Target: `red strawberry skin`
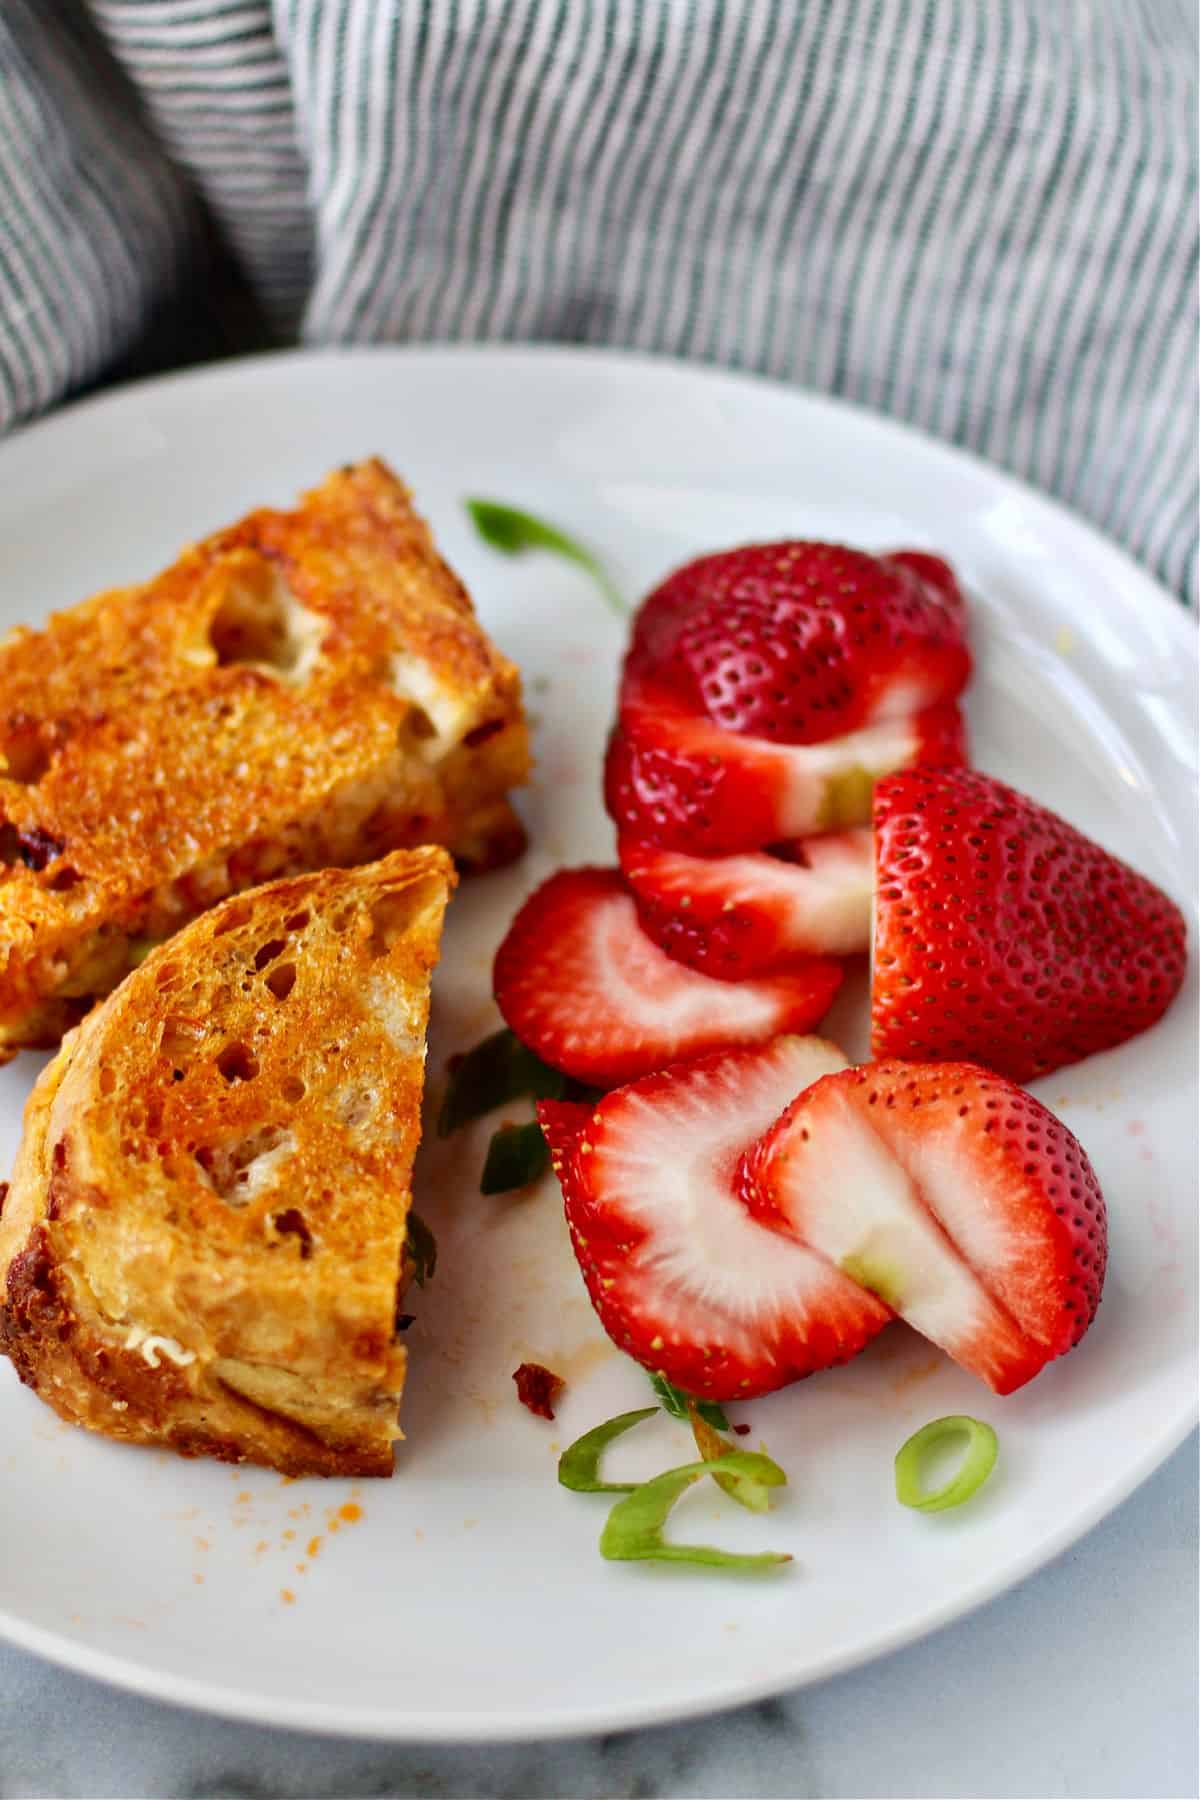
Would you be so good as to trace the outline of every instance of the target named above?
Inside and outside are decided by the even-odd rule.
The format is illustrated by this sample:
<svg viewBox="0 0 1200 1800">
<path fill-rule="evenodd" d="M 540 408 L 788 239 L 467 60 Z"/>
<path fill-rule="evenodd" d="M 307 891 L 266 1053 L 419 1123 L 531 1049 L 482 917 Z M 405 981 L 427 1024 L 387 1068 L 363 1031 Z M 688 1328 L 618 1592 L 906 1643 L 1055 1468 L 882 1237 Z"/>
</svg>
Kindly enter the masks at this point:
<svg viewBox="0 0 1200 1800">
<path fill-rule="evenodd" d="M 954 704 L 931 709 L 910 720 L 887 721 L 853 737 L 812 746 L 787 746 L 727 732 L 685 710 L 677 695 L 662 685 L 626 680 L 618 725 L 611 737 L 605 767 L 605 801 L 611 817 L 628 837 L 704 857 L 755 850 L 796 836 L 866 824 L 870 818 L 872 780 L 882 774 L 913 762 L 962 763 L 967 756 L 963 718 Z"/>
<path fill-rule="evenodd" d="M 724 1400 L 756 1397 L 856 1355 L 893 1316 L 886 1306 L 810 1251 L 750 1217 L 733 1188 L 740 1153 L 771 1121 L 795 1090 L 842 1061 L 840 1054 L 814 1040 L 784 1039 L 762 1048 L 714 1055 L 652 1075 L 606 1096 L 593 1108 L 541 1101 L 538 1112 L 561 1186 L 573 1246 L 598 1316 L 615 1343 L 648 1368 L 700 1397 Z"/>
<path fill-rule="evenodd" d="M 856 1102 L 920 1186 L 927 1205 L 997 1301 L 1052 1360 L 1077 1345 L 1091 1323 L 1101 1300 L 1107 1262 L 1107 1212 L 1099 1183 L 1085 1150 L 1063 1122 L 1036 1098 L 1012 1082 L 971 1064 L 914 1065 L 903 1062 L 867 1065 L 849 1072 L 846 1082 Z M 996 1215 L 1004 1219 L 1004 1233 L 992 1233 Z"/>
<path fill-rule="evenodd" d="M 1099 1306 L 1108 1256 L 1105 1202 L 1086 1153 L 1062 1122 L 1016 1084 L 971 1064 L 873 1063 L 828 1075 L 803 1092 L 743 1160 L 740 1192 L 755 1214 L 777 1220 L 827 1255 L 846 1247 L 846 1219 L 855 1211 L 864 1266 L 872 1261 L 888 1270 L 888 1297 L 899 1312 L 1000 1393 L 1011 1393 L 1080 1341 Z M 855 1172 L 844 1150 L 847 1128 L 892 1163 L 892 1191 L 880 1176 L 854 1190 Z M 899 1229 L 907 1207 L 927 1239 L 923 1250 L 912 1230 Z M 839 1184 L 831 1204 L 830 1159 Z"/>
<path fill-rule="evenodd" d="M 826 543 L 794 541 L 750 546 L 697 559 L 671 576 L 645 601 L 635 625 L 628 669 L 632 674 L 657 674 L 723 730 L 797 745 L 841 736 L 886 717 L 906 715 L 955 700 L 970 676 L 971 664 L 963 633 L 963 600 L 947 564 L 914 552 L 893 560 Z"/>
<path fill-rule="evenodd" d="M 981 773 L 960 769 L 911 768 L 887 777 L 876 786 L 874 808 L 877 866 L 871 1049 L 876 1058 L 970 1060 L 1023 1083 L 1119 1043 L 1151 1027 L 1178 993 L 1186 968 L 1186 927 L 1180 910 L 1156 886 L 1039 804 Z"/>
<path fill-rule="evenodd" d="M 620 837 L 617 850 L 623 873 L 635 895 L 642 928 L 674 959 L 721 980 L 743 980 L 783 967 L 800 956 L 857 954 L 869 948 L 874 869 L 871 831 L 866 827 L 842 833 L 799 840 L 787 847 L 789 858 L 756 853 L 707 859 L 692 857 Z"/>
<path fill-rule="evenodd" d="M 617 869 L 584 868 L 560 871 L 535 891 L 520 909 L 496 955 L 493 972 L 496 1001 L 509 1027 L 546 1062 L 585 1082 L 604 1087 L 627 1081 L 680 1059 L 739 1044 L 761 1043 L 783 1032 L 808 1032 L 827 1012 L 844 978 L 841 963 L 828 957 L 800 960 L 778 975 L 736 984 L 716 981 L 675 962 L 641 930 L 634 901 Z"/>
</svg>

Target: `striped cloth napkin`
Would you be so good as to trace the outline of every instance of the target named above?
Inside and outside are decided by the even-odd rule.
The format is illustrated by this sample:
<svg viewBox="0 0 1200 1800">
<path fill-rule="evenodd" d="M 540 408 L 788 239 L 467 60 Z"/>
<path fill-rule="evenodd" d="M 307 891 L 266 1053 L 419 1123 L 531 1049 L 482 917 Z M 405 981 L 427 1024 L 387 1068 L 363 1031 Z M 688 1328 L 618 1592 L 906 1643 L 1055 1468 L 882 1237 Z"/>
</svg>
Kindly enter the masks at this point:
<svg viewBox="0 0 1200 1800">
<path fill-rule="evenodd" d="M 109 364 L 169 301 L 205 278 L 204 246 L 215 229 L 279 335 L 309 342 L 492 339 L 618 344 L 756 370 L 879 408 L 976 451 L 1063 498 L 1120 540 L 1178 594 L 1194 597 L 1196 576 L 1196 51 L 1192 0 L 90 0 L 5 0 L 0 10 L 0 429 L 35 415 Z"/>
</svg>

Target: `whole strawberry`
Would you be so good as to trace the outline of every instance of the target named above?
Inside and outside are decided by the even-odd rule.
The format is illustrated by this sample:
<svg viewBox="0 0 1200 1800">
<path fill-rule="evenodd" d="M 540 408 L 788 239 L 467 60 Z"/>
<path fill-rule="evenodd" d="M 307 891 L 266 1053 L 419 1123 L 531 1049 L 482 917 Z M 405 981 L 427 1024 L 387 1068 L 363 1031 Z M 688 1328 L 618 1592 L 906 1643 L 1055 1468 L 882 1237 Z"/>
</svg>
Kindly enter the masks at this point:
<svg viewBox="0 0 1200 1800">
<path fill-rule="evenodd" d="M 904 551 L 892 559 L 819 542 L 792 541 L 751 546 L 702 558 L 672 574 L 643 604 L 635 624 L 627 671 L 632 679 L 655 676 L 724 730 L 785 743 L 810 743 L 841 736 L 881 720 L 914 714 L 955 699 L 971 674 L 962 600 L 951 570 L 941 559 Z"/>
<path fill-rule="evenodd" d="M 1180 910 L 1158 888 L 1053 813 L 990 777 L 968 769 L 920 767 L 899 771 L 876 784 L 874 803 L 877 869 L 871 1045 L 873 1057 L 976 1061 L 1021 1083 L 1120 1043 L 1155 1024 L 1178 992 L 1186 967 L 1186 929 Z"/>
</svg>

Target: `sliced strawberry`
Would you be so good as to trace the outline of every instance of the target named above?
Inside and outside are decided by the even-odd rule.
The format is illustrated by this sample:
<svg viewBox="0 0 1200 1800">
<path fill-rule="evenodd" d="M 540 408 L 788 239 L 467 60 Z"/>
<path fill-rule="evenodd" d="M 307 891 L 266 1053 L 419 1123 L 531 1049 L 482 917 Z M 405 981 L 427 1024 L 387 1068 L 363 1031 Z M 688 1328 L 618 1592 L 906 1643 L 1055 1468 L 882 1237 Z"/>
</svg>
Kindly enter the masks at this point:
<svg viewBox="0 0 1200 1800">
<path fill-rule="evenodd" d="M 886 559 L 891 563 L 908 569 L 937 594 L 962 631 L 966 629 L 966 608 L 965 599 L 952 566 L 943 558 L 929 551 L 891 551 Z"/>
<path fill-rule="evenodd" d="M 869 827 L 795 840 L 783 856 L 754 853 L 707 859 L 643 844 L 623 836 L 617 846 L 622 870 L 635 895 L 642 927 L 672 958 L 722 980 L 742 980 L 779 967 L 801 955 L 848 955 L 868 949 L 874 878 L 873 838 Z"/>
<path fill-rule="evenodd" d="M 942 560 L 911 552 L 887 559 L 837 545 L 790 541 L 744 547 L 699 559 L 672 574 L 643 604 L 635 624 L 629 663 L 630 674 L 662 678 L 725 731 L 794 744 L 810 744 L 953 701 L 965 685 L 972 667 L 963 632 L 965 609 L 952 573 Z"/>
<path fill-rule="evenodd" d="M 807 1031 L 825 1015 L 842 981 L 842 965 L 830 959 L 811 959 L 775 976 L 737 985 L 713 980 L 674 961 L 641 930 L 633 898 L 617 870 L 585 868 L 558 872 L 533 893 L 518 913 L 498 951 L 493 973 L 497 1004 L 511 1030 L 544 1061 L 584 1081 L 606 1086 L 633 1079 L 677 1059 L 729 1046 L 764 1042 L 782 1032 Z"/>
<path fill-rule="evenodd" d="M 622 833 L 639 840 L 705 857 L 754 849 L 795 837 L 868 823 L 874 782 L 883 774 L 916 762 L 961 763 L 966 755 L 963 721 L 956 705 L 933 709 L 911 719 L 895 719 L 815 745 L 789 746 L 733 734 L 692 713 L 669 687 L 626 678 L 618 725 L 609 744 L 605 775 L 605 804 Z"/>
<path fill-rule="evenodd" d="M 1158 1021 L 1179 989 L 1186 967 L 1186 929 L 1180 910 L 1158 888 L 1046 809 L 986 775 L 950 768 L 908 770 L 881 781 L 874 801 L 878 868 L 872 1007 L 872 1052 L 877 1056 L 968 1059 L 1023 1082 L 1130 1038 Z"/>
<path fill-rule="evenodd" d="M 755 1215 L 778 1223 L 892 1306 L 899 1315 L 1001 1394 L 1015 1390 L 1083 1337 L 1099 1302 L 1106 1262 L 1105 1204 L 1085 1152 L 1062 1123 L 1014 1084 L 972 1065 L 883 1063 L 826 1076 L 800 1095 L 743 1160 L 740 1191 Z"/>
<path fill-rule="evenodd" d="M 560 1181 L 575 1252 L 601 1323 L 621 1349 L 692 1394 L 719 1400 L 758 1396 L 856 1354 L 891 1318 L 890 1310 L 811 1251 L 750 1216 L 732 1187 L 740 1156 L 749 1141 L 768 1128 L 793 1093 L 825 1072 L 845 1065 L 839 1051 L 817 1040 L 783 1038 L 762 1049 L 715 1055 L 653 1075 L 608 1095 L 593 1110 L 543 1102 L 538 1107 Z"/>
</svg>

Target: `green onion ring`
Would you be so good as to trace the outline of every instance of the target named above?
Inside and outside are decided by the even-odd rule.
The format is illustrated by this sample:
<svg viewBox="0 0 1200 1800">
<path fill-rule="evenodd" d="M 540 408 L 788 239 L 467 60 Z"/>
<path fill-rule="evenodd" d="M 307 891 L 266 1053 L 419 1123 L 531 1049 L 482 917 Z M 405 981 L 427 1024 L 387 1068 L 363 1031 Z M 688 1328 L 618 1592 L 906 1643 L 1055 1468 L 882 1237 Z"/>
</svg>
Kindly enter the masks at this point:
<svg viewBox="0 0 1200 1800">
<path fill-rule="evenodd" d="M 986 1481 L 996 1462 L 998 1447 L 996 1433 L 990 1425 L 967 1415 L 950 1415 L 930 1422 L 915 1433 L 902 1445 L 895 1458 L 895 1484 L 897 1500 L 907 1507 L 928 1512 L 944 1510 L 959 1505 L 971 1497 Z M 963 1460 L 953 1477 L 939 1489 L 927 1492 L 921 1482 L 922 1461 L 930 1450 L 955 1437 L 965 1437 L 967 1441 Z"/>
</svg>

